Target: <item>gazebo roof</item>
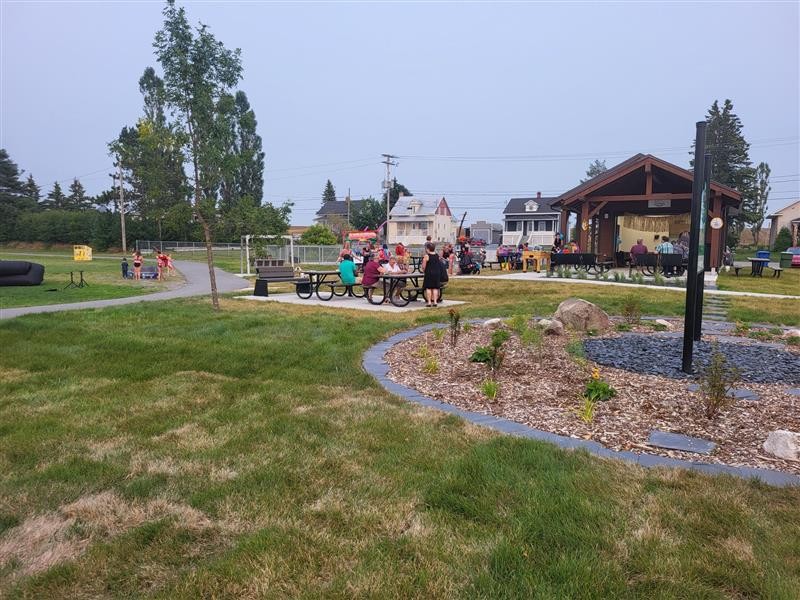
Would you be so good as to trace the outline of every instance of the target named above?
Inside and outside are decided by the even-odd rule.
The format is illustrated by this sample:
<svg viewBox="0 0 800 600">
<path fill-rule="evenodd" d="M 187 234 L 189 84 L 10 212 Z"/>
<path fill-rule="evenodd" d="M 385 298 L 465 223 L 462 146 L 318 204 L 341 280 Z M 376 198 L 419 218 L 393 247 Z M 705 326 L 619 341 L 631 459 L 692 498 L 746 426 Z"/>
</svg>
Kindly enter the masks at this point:
<svg viewBox="0 0 800 600">
<path fill-rule="evenodd" d="M 693 172 L 651 155 L 639 153 L 560 195 L 553 204 L 554 208 L 564 207 L 576 201 L 595 195 L 615 196 L 636 193 L 642 195 L 642 200 L 646 199 L 644 193 L 638 190 L 644 186 L 645 178 L 645 171 L 656 169 L 659 171 L 660 181 L 654 180 L 654 185 L 674 192 L 676 188 L 682 188 L 682 191 L 690 191 L 693 177 Z M 737 206 L 741 203 L 741 195 L 736 190 L 712 180 L 711 189 L 721 195 L 728 205 Z M 629 188 L 637 188 L 637 192 L 630 192 Z"/>
</svg>

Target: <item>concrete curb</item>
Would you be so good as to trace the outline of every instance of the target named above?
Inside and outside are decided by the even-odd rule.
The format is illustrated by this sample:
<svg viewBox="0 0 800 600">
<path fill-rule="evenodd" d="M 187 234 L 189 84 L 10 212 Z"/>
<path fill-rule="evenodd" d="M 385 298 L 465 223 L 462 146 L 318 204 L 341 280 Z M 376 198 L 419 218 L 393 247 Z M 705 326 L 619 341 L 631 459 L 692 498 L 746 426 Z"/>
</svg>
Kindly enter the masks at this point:
<svg viewBox="0 0 800 600">
<path fill-rule="evenodd" d="M 647 454 L 638 454 L 628 451 L 613 451 L 597 442 L 571 438 L 535 429 L 526 425 L 502 418 L 464 410 L 455 406 L 426 397 L 415 390 L 389 380 L 387 376 L 389 368 L 384 359 L 385 354 L 396 344 L 443 325 L 439 324 L 429 324 L 396 334 L 372 346 L 364 353 L 362 362 L 364 370 L 377 379 L 386 390 L 411 402 L 448 413 L 457 415 L 474 424 L 494 429 L 503 433 L 552 443 L 564 449 L 583 449 L 597 456 L 627 461 L 645 467 L 665 467 L 689 469 L 715 475 L 730 475 L 746 479 L 755 479 L 773 486 L 781 487 L 790 486 L 800 486 L 800 476 L 772 470 L 747 467 L 738 467 L 677 459 Z"/>
</svg>

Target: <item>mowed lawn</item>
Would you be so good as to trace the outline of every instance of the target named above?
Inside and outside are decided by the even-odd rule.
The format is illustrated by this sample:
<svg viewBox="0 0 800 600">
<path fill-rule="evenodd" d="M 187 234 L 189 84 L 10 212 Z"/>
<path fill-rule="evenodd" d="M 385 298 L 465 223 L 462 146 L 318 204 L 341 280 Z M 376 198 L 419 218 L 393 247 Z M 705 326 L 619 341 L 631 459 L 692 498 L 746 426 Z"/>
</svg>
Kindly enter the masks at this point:
<svg viewBox="0 0 800 600">
<path fill-rule="evenodd" d="M 200 299 L 165 302 L 154 320 L 151 307 L 133 306 L 60 315 L 36 315 L 0 322 L 0 597 L 57 598 L 120 597 L 198 598 L 315 597 L 454 598 L 712 598 L 735 597 L 796 598 L 800 583 L 800 490 L 771 488 L 754 482 L 682 471 L 653 471 L 557 449 L 547 444 L 497 435 L 447 415 L 414 407 L 386 393 L 359 367 L 363 350 L 392 332 L 425 320 L 448 318 L 437 311 L 392 315 L 225 300 L 219 315 Z M 463 316 L 546 313 L 571 292 L 568 285 L 497 284 L 487 293 L 473 280 L 454 283 L 451 295 L 470 299 Z M 680 309 L 672 295 L 641 290 L 648 312 L 665 315 Z M 576 291 L 614 311 L 619 299 L 583 285 Z"/>
<path fill-rule="evenodd" d="M 718 288 L 722 290 L 728 290 L 775 294 L 800 296 L 800 268 L 784 268 L 779 278 L 773 277 L 773 270 L 765 267 L 762 277 L 752 277 L 750 267 L 748 266 L 741 269 L 738 278 L 733 270 L 720 272 L 717 281 Z"/>
<path fill-rule="evenodd" d="M 179 275 L 170 278 L 169 282 L 123 280 L 121 275 L 120 258 L 96 257 L 92 261 L 80 262 L 74 261 L 71 256 L 64 254 L 55 254 L 0 251 L 0 260 L 15 260 L 41 263 L 45 268 L 45 277 L 41 286 L 0 286 L 0 308 L 67 303 L 125 297 L 165 290 L 169 285 L 182 282 L 183 278 Z M 79 283 L 79 270 L 84 270 L 84 277 L 89 287 L 64 289 L 70 283 L 70 272 L 73 272 L 74 281 Z M 147 259 L 146 264 L 155 265 L 154 259 Z M 132 270 L 132 263 L 129 257 L 129 264 Z"/>
</svg>

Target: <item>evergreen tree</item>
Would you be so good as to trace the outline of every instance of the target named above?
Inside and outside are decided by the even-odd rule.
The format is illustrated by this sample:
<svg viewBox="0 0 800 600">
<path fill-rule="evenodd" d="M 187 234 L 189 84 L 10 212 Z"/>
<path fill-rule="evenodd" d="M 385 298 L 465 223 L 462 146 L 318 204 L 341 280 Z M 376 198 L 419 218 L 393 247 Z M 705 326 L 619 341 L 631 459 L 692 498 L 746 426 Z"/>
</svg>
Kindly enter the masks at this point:
<svg viewBox="0 0 800 600">
<path fill-rule="evenodd" d="M 392 185 L 390 189 L 390 210 L 394 207 L 401 194 L 404 196 L 411 196 L 412 194 L 409 189 L 402 184 L 398 183 L 396 178 L 393 178 Z M 386 217 L 385 212 L 386 194 L 385 191 L 382 196 L 382 200 L 384 208 L 384 221 Z"/>
<path fill-rule="evenodd" d="M 747 215 L 750 224 L 752 228 L 754 243 L 758 246 L 758 239 L 767 215 L 768 207 L 768 199 L 771 188 L 769 184 L 769 178 L 771 170 L 767 163 L 761 162 L 755 170 L 754 184 L 752 196 L 747 202 L 743 202 L 743 208 Z"/>
<path fill-rule="evenodd" d="M 91 207 L 91 201 L 85 192 L 85 188 L 76 177 L 69 186 L 69 194 L 66 199 L 65 208 L 72 210 L 84 210 Z"/>
<path fill-rule="evenodd" d="M 26 195 L 24 186 L 20 180 L 21 173 L 17 165 L 13 162 L 5 149 L 0 149 L 0 241 L 9 241 L 13 239 L 18 220 L 22 214 L 35 208 L 35 203 Z"/>
<path fill-rule="evenodd" d="M 586 172 L 586 179 L 581 179 L 581 184 L 589 180 L 606 171 L 607 171 L 606 161 L 597 159 L 589 165 L 589 166 Z"/>
<path fill-rule="evenodd" d="M 66 208 L 67 202 L 66 196 L 64 195 L 59 182 L 55 181 L 52 189 L 48 194 L 46 200 L 42 202 L 43 208 L 57 210 L 62 210 Z"/>
<path fill-rule="evenodd" d="M 222 180 L 222 165 L 228 153 L 226 142 L 227 134 L 219 125 L 219 102 L 242 77 L 240 50 L 230 51 L 210 33 L 207 26 L 201 25 L 193 30 L 189 24 L 183 8 L 176 8 L 174 0 L 169 0 L 163 11 L 165 25 L 156 35 L 154 43 L 157 58 L 164 72 L 164 95 L 167 107 L 176 118 L 176 127 L 186 155 L 190 163 L 194 193 L 194 213 L 202 228 L 205 241 L 213 307 L 218 311 L 219 302 L 214 269 L 212 242 L 212 226 L 217 214 L 217 191 Z"/>
<path fill-rule="evenodd" d="M 712 155 L 712 180 L 736 189 L 743 197 L 743 209 L 739 215 L 732 217 L 731 228 L 738 238 L 743 227 L 751 218 L 747 213 L 746 206 L 753 195 L 753 184 L 754 172 L 749 156 L 749 144 L 743 136 L 741 119 L 734 113 L 731 100 L 726 99 L 721 109 L 716 99 L 707 113 L 706 151 Z M 694 166 L 693 159 L 690 165 Z"/>
<path fill-rule="evenodd" d="M 335 189 L 331 181 L 328 179 L 325 186 L 322 197 L 322 203 L 323 205 L 329 202 L 336 200 L 336 194 Z"/>
<path fill-rule="evenodd" d="M 23 187 L 23 192 L 26 197 L 32 200 L 38 205 L 41 199 L 41 189 L 36 183 L 32 175 L 30 173 Z"/>
<path fill-rule="evenodd" d="M 379 202 L 373 198 L 369 197 L 354 205 L 351 215 L 351 223 L 354 229 L 362 230 L 366 229 L 373 230 L 386 220 L 385 203 Z"/>
<path fill-rule="evenodd" d="M 239 197 L 250 197 L 256 206 L 260 206 L 263 198 L 263 178 L 265 154 L 262 150 L 262 140 L 256 131 L 257 123 L 254 112 L 249 103 L 245 92 L 239 90 L 235 96 L 236 138 L 237 144 L 235 149 L 238 155 L 238 161 L 236 177 L 236 192 Z"/>
<path fill-rule="evenodd" d="M 778 233 L 775 239 L 773 250 L 776 252 L 783 252 L 792 245 L 792 238 L 791 233 L 788 227 L 782 227 Z"/>
</svg>

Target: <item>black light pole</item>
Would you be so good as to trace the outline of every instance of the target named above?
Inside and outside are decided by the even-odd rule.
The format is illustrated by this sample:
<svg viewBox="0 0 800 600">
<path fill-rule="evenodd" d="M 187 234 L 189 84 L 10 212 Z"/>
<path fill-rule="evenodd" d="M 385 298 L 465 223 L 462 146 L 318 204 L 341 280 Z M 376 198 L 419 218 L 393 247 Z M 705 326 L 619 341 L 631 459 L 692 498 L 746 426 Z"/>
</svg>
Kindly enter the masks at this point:
<svg viewBox="0 0 800 600">
<path fill-rule="evenodd" d="M 710 153 L 706 153 L 704 157 L 704 180 L 703 195 L 704 201 L 701 205 L 700 234 L 699 244 L 698 248 L 703 248 L 703 261 L 698 260 L 699 281 L 696 293 L 695 322 L 694 341 L 701 341 L 702 327 L 704 296 L 704 280 L 705 272 L 709 267 L 709 254 L 705 249 L 706 226 L 708 219 L 708 205 L 710 197 L 710 186 L 712 175 L 712 157 Z"/>
<path fill-rule="evenodd" d="M 687 286 L 685 308 L 682 369 L 685 373 L 693 373 L 692 364 L 693 344 L 696 334 L 699 330 L 697 326 L 698 290 L 702 294 L 704 271 L 704 265 L 701 261 L 698 267 L 700 246 L 701 228 L 703 232 L 702 244 L 706 244 L 704 237 L 706 215 L 702 213 L 706 186 L 705 170 L 706 162 L 705 155 L 706 121 L 696 122 L 696 131 L 695 152 L 691 207 L 691 220 L 689 254 L 687 270 Z"/>
</svg>

